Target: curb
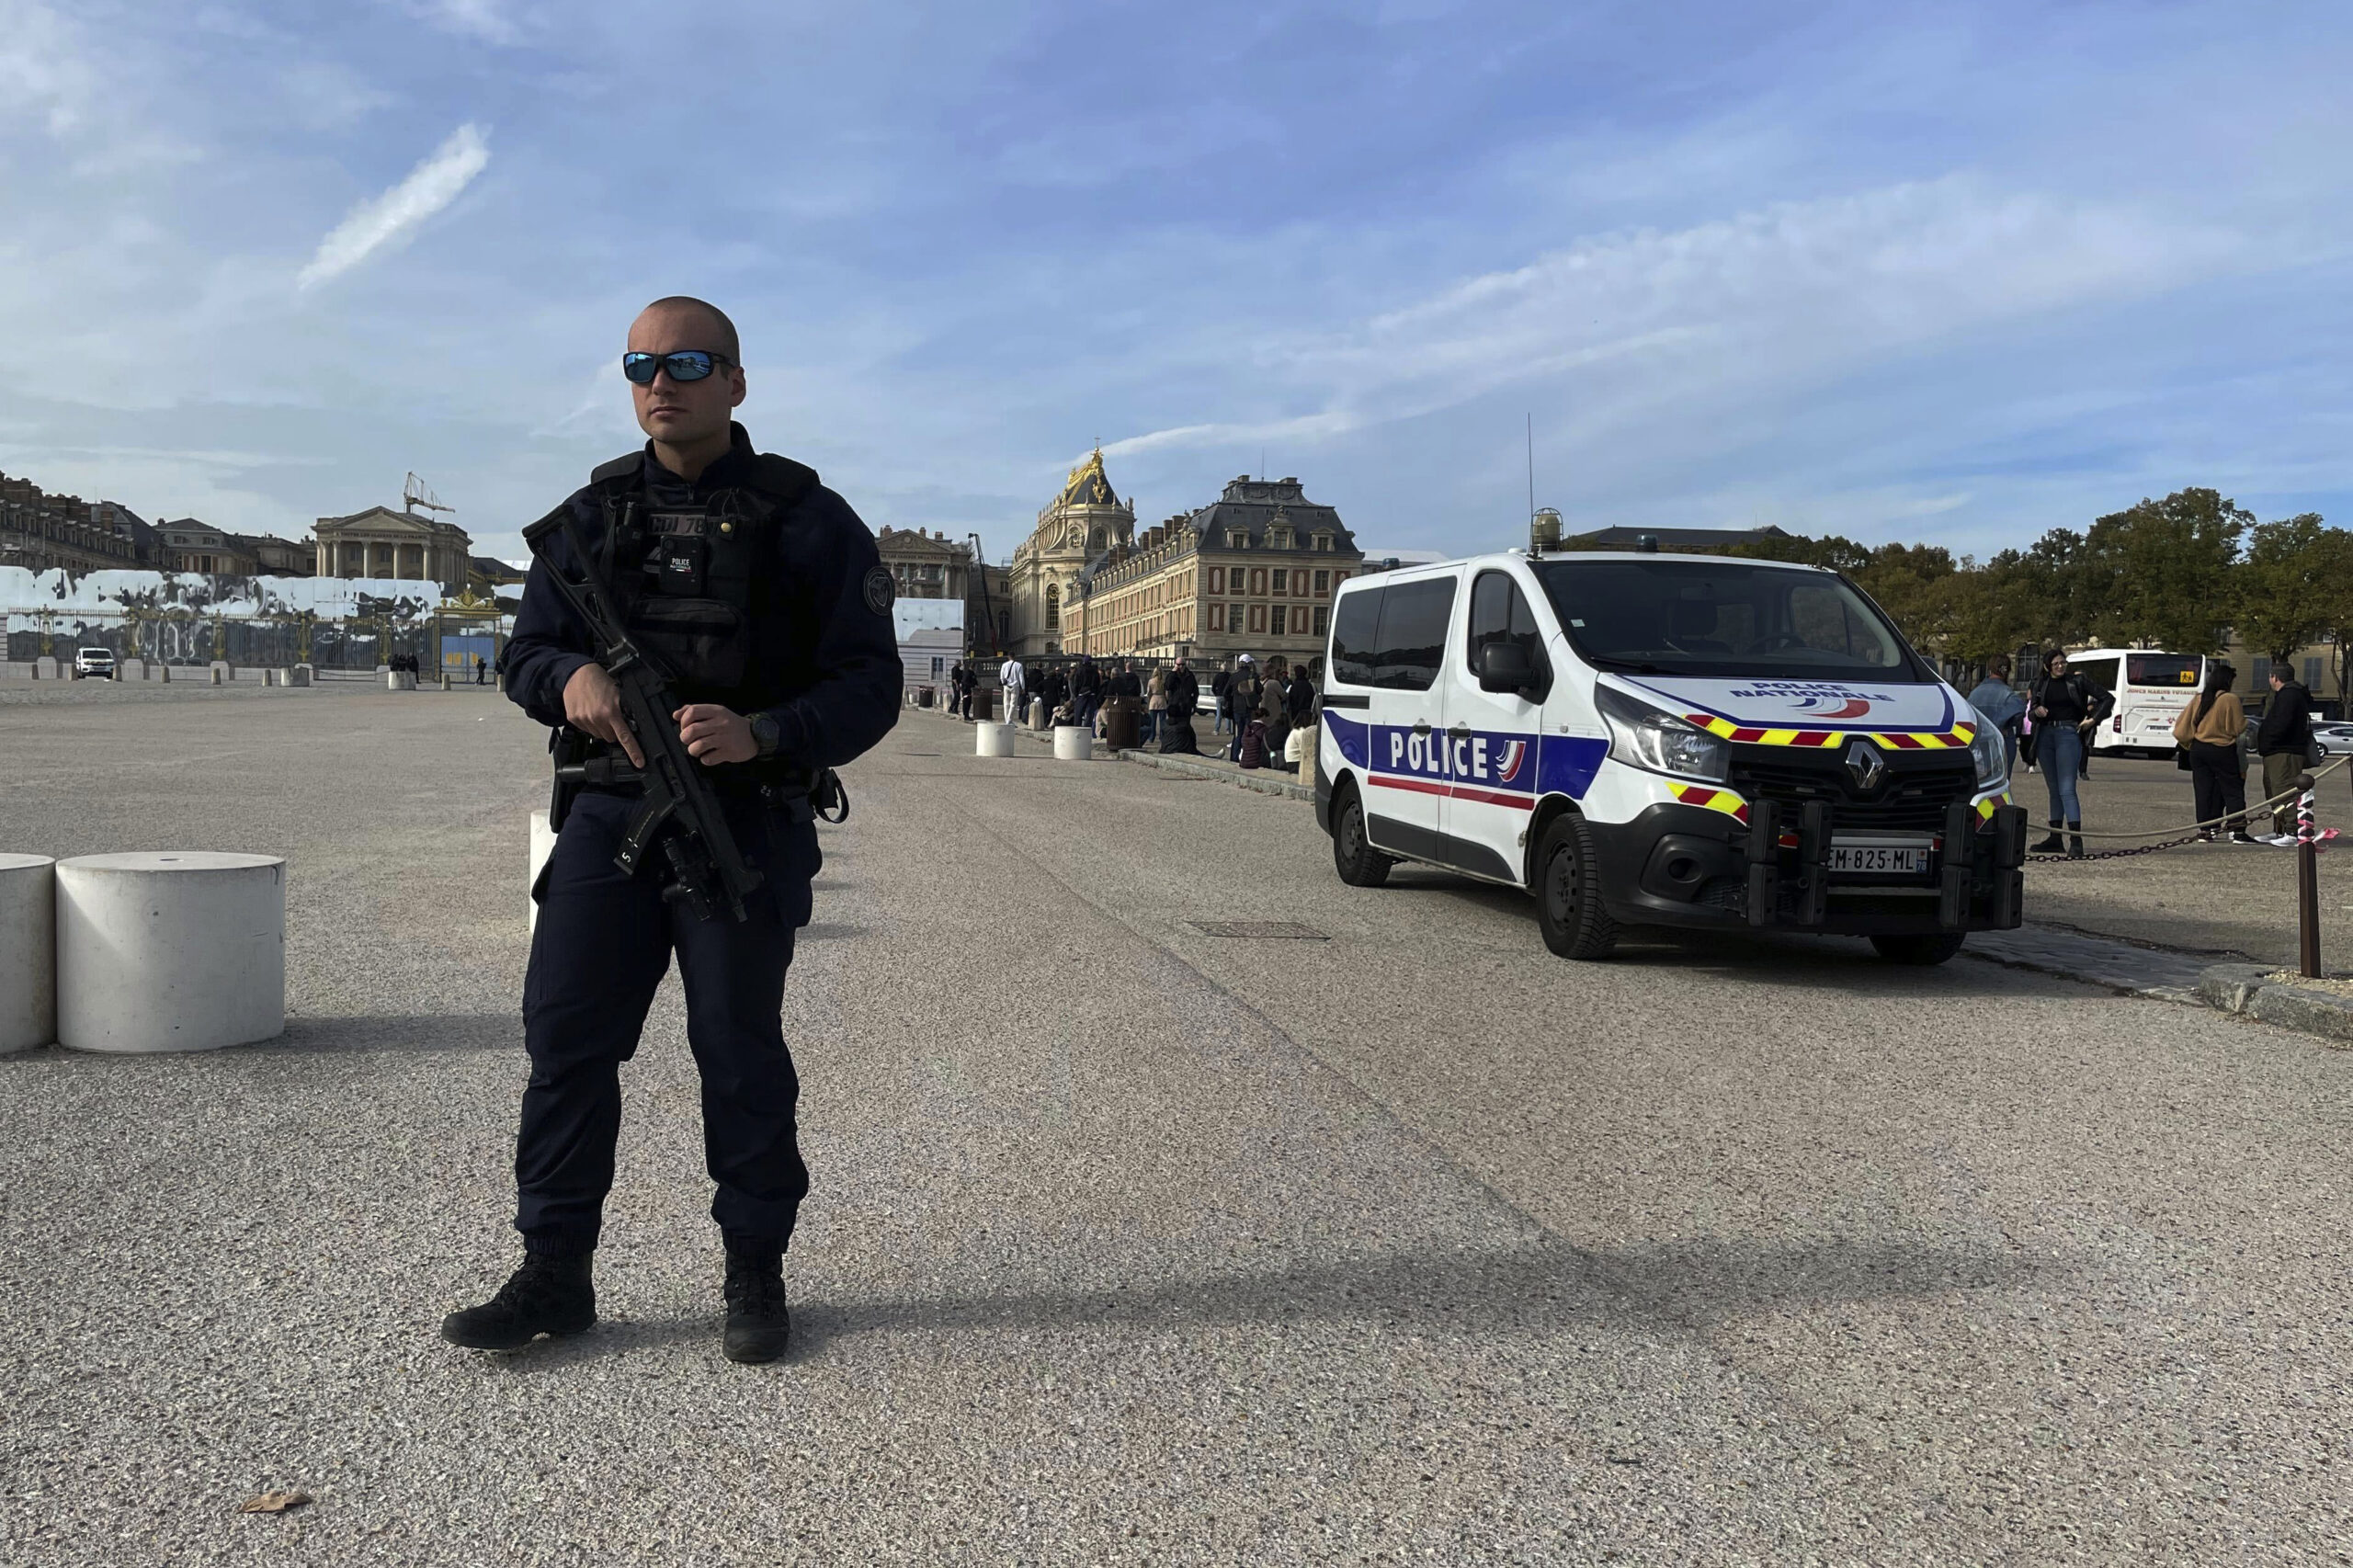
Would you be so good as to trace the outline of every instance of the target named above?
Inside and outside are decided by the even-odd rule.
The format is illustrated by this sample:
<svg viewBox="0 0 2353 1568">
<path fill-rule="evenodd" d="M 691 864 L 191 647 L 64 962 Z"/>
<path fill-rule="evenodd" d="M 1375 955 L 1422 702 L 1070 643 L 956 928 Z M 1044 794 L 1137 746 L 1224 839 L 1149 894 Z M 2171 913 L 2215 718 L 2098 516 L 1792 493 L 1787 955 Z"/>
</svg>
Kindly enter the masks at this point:
<svg viewBox="0 0 2353 1568">
<path fill-rule="evenodd" d="M 1263 793 L 1313 802 L 1314 796 L 1313 788 L 1281 777 L 1261 778 L 1231 767 L 1188 760 L 1179 755 L 1163 755 L 1133 748 L 1108 753 L 1120 760 L 1188 776 L 1225 781 Z"/>
<path fill-rule="evenodd" d="M 2208 1006 L 2353 1046 L 2353 998 L 2268 978 L 2276 971 L 2270 965 L 2221 964 L 2203 970 L 2195 993 Z"/>
</svg>

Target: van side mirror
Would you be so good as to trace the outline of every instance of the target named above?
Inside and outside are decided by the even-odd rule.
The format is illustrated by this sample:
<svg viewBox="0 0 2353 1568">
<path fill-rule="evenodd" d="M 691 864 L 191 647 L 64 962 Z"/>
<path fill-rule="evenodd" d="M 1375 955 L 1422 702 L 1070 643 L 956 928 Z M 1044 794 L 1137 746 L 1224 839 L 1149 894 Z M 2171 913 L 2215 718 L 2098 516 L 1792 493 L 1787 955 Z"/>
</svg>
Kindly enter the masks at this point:
<svg viewBox="0 0 2353 1568">
<path fill-rule="evenodd" d="M 1534 685 L 1537 677 L 1527 650 L 1522 644 L 1496 639 L 1484 644 L 1478 653 L 1478 671 L 1481 689 L 1487 692 L 1521 692 Z"/>
</svg>

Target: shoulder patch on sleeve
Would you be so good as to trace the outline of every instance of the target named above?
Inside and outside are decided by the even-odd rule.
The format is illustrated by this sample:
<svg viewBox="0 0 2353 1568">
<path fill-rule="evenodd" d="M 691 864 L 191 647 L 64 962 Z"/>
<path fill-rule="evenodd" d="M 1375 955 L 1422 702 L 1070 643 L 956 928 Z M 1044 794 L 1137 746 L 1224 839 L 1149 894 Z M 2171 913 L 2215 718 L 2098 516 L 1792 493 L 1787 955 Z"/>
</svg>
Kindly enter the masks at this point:
<svg viewBox="0 0 2353 1568">
<path fill-rule="evenodd" d="M 878 616 L 889 614 L 895 598 L 894 585 L 891 574 L 885 567 L 879 564 L 870 570 L 863 580 L 863 596 L 870 609 Z"/>
</svg>

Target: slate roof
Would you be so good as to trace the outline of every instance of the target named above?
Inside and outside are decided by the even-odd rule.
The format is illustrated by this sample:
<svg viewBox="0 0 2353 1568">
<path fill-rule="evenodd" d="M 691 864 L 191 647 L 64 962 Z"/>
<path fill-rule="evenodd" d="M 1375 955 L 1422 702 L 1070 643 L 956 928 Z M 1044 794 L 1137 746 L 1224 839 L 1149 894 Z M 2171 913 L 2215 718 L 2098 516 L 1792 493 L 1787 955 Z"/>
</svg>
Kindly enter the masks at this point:
<svg viewBox="0 0 2353 1568">
<path fill-rule="evenodd" d="M 1299 479 L 1288 477 L 1279 480 L 1252 479 L 1245 475 L 1228 483 L 1220 499 L 1190 514 L 1183 523 L 1202 539 L 1205 549 L 1225 549 L 1228 533 L 1239 528 L 1248 534 L 1249 549 L 1267 550 L 1267 530 L 1279 519 L 1290 523 L 1296 550 L 1309 550 L 1316 531 L 1332 532 L 1335 552 L 1353 552 L 1357 547 L 1353 536 L 1334 508 L 1308 500 Z"/>
</svg>

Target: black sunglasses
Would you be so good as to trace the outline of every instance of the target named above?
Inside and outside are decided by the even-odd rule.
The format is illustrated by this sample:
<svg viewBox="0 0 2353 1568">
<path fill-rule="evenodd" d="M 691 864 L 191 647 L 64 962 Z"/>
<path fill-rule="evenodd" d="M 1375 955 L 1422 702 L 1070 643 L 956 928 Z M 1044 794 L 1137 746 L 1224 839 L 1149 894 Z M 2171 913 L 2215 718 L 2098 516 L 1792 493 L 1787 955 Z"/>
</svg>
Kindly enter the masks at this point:
<svg viewBox="0 0 2353 1568">
<path fill-rule="evenodd" d="M 689 350 L 659 355 L 637 351 L 625 352 L 621 362 L 625 378 L 633 384 L 650 385 L 661 371 L 666 370 L 674 381 L 683 382 L 705 379 L 712 373 L 715 365 L 731 363 L 725 356 L 699 350 Z"/>
</svg>

